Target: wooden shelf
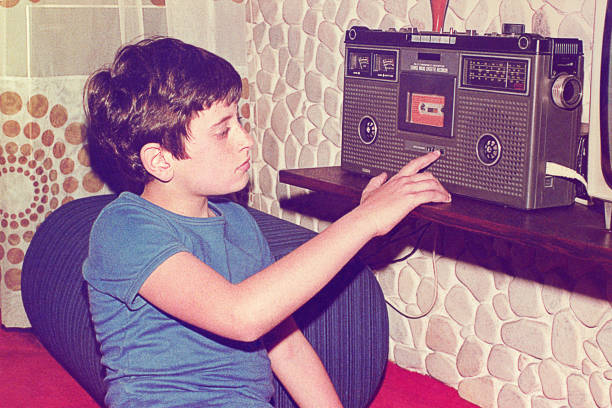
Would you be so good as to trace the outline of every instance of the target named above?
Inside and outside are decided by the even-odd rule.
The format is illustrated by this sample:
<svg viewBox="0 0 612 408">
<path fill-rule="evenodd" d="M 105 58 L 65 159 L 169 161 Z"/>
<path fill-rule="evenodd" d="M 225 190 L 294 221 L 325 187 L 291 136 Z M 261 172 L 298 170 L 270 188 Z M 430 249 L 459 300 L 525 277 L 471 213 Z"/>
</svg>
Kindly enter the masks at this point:
<svg viewBox="0 0 612 408">
<path fill-rule="evenodd" d="M 601 207 L 576 204 L 567 207 L 533 210 L 519 210 L 455 195 L 452 203 L 423 205 L 414 210 L 410 216 L 417 217 L 447 226 L 500 238 L 530 246 L 536 246 L 582 259 L 612 265 L 612 233 L 604 228 L 604 219 Z M 358 203 L 362 190 L 368 182 L 368 177 L 342 170 L 339 166 L 329 167 L 283 170 L 279 172 L 280 182 L 316 191 L 337 194 Z"/>
</svg>

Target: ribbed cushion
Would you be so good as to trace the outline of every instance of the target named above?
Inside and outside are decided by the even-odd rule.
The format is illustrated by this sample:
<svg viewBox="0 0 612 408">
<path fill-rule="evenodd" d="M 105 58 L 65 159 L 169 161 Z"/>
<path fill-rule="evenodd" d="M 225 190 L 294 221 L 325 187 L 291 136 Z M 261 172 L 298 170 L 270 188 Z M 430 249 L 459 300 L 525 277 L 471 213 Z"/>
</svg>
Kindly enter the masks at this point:
<svg viewBox="0 0 612 408">
<path fill-rule="evenodd" d="M 115 195 L 100 195 L 74 200 L 57 209 L 40 225 L 25 256 L 22 274 L 22 295 L 25 308 L 34 332 L 48 350 L 85 389 L 102 405 L 104 389 L 98 349 L 88 311 L 86 287 L 81 274 L 81 266 L 87 254 L 89 232 L 96 217 L 103 207 L 113 199 Z M 353 259 L 326 288 L 295 314 L 296 320 L 321 357 L 346 407 L 364 407 L 372 398 L 381 380 L 387 359 L 388 347 L 388 327 L 387 312 L 382 293 L 370 269 L 358 261 Z M 269 242 L 273 255 L 278 259 L 316 234 L 312 231 L 253 209 L 249 209 Z M 277 384 L 275 405 L 282 408 L 295 406 L 283 388 Z"/>
</svg>

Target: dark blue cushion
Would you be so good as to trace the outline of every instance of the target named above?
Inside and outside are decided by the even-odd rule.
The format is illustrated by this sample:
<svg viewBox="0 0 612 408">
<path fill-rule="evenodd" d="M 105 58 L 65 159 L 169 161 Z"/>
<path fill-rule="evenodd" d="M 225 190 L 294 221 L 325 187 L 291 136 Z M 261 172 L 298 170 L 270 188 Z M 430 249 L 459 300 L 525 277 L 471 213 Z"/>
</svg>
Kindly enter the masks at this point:
<svg viewBox="0 0 612 408">
<path fill-rule="evenodd" d="M 88 310 L 86 289 L 81 273 L 81 266 L 87 254 L 89 233 L 93 223 L 101 209 L 113 199 L 115 195 L 100 195 L 75 200 L 58 208 L 40 225 L 31 242 L 24 260 L 22 272 L 22 295 L 25 309 L 34 332 L 47 349 L 101 406 L 104 397 L 103 370 Z M 388 317 L 383 295 L 370 269 L 355 258 L 316 296 L 296 313 L 294 317 L 323 361 L 346 407 L 364 407 L 371 401 L 379 385 L 386 364 L 388 351 Z M 278 259 L 315 235 L 312 231 L 254 209 L 249 208 L 269 243 L 273 255 Z M 282 408 L 295 406 L 282 386 L 277 383 L 275 405 Z"/>
</svg>

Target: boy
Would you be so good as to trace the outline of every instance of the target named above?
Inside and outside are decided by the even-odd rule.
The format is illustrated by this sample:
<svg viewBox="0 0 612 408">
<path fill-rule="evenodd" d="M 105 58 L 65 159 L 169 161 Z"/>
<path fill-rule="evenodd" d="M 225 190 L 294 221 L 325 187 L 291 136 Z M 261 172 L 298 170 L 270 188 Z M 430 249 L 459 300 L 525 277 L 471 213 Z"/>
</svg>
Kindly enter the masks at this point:
<svg viewBox="0 0 612 408">
<path fill-rule="evenodd" d="M 316 294 L 369 239 L 387 232 L 409 212 L 424 202 L 450 202 L 450 195 L 431 174 L 418 172 L 439 157 L 435 152 L 412 161 L 400 173 L 385 182 L 386 176 L 374 177 L 364 191 L 360 205 L 305 244 L 274 264 L 265 240 L 250 215 L 241 206 L 227 201 L 211 202 L 208 197 L 236 192 L 247 186 L 252 137 L 240 126 L 236 105 L 241 92 L 241 79 L 229 63 L 209 52 L 169 38 L 153 38 L 120 49 L 112 65 L 93 74 L 84 89 L 89 143 L 96 147 L 101 160 L 138 188 L 131 192 L 124 192 L 101 212 L 92 229 L 89 254 L 82 269 L 88 286 L 92 317 L 100 345 L 108 389 L 105 402 L 111 407 L 270 407 L 273 372 L 301 407 L 333 407 L 342 406 L 323 365 L 292 319 L 291 314 Z"/>
</svg>

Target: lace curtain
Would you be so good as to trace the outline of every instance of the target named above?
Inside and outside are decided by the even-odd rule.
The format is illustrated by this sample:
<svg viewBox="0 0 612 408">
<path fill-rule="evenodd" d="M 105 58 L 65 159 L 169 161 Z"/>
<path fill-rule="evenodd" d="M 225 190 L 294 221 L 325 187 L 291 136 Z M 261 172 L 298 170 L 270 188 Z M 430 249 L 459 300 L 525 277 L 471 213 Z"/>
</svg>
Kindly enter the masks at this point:
<svg viewBox="0 0 612 408">
<path fill-rule="evenodd" d="M 70 200 L 89 195 L 108 193 L 108 189 L 91 170 L 83 128 L 82 91 L 87 75 L 102 65 L 110 63 L 120 45 L 149 35 L 169 35 L 213 51 L 231 61 L 244 78 L 247 73 L 246 1 L 239 0 L 0 0 L 0 304 L 2 323 L 8 327 L 28 327 L 29 323 L 21 301 L 21 265 L 29 243 L 37 227 L 49 213 Z"/>
</svg>

